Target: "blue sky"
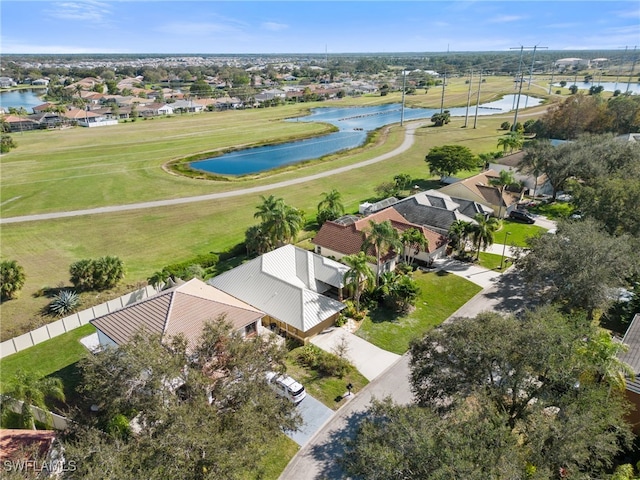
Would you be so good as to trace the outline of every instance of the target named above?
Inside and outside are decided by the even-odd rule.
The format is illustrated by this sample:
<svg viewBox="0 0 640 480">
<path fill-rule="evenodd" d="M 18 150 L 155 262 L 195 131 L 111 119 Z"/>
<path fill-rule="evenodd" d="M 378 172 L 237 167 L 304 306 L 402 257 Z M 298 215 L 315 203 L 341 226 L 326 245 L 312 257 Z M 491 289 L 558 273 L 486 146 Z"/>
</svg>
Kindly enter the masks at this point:
<svg viewBox="0 0 640 480">
<path fill-rule="evenodd" d="M 0 4 L 1 26 L 0 53 L 211 53 L 234 54 L 258 53 L 344 53 L 393 52 L 501 51 L 514 47 L 539 45 L 554 50 L 596 49 L 601 50 L 640 47 L 640 1 L 497 1 L 487 0 L 465 1 L 282 1 L 184 1 L 108 0 L 22 1 L 2 0 Z"/>
</svg>

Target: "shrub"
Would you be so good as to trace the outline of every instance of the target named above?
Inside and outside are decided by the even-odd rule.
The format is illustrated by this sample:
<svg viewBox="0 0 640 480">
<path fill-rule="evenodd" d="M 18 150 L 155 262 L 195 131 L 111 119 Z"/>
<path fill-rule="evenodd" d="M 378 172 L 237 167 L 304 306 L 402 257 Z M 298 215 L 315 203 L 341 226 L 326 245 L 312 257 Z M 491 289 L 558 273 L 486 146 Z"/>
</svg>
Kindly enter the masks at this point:
<svg viewBox="0 0 640 480">
<path fill-rule="evenodd" d="M 125 274 L 124 264 L 121 259 L 115 256 L 106 256 L 95 259 L 84 259 L 73 263 L 70 267 L 70 279 L 72 284 L 79 290 L 103 290 L 113 288 L 118 282 L 124 278 Z"/>
<path fill-rule="evenodd" d="M 511 127 L 511 123 L 507 121 L 501 123 L 500 128 L 502 130 L 509 131 Z"/>
<path fill-rule="evenodd" d="M 24 285 L 26 278 L 23 267 L 14 260 L 5 260 L 0 263 L 0 296 L 1 300 L 15 298 Z"/>
<path fill-rule="evenodd" d="M 17 145 L 11 136 L 6 134 L 2 134 L 1 136 L 0 145 L 0 153 L 7 153 L 12 149 L 16 148 L 18 146 Z"/>
<path fill-rule="evenodd" d="M 80 299 L 77 293 L 71 290 L 63 290 L 55 296 L 49 305 L 49 312 L 55 315 L 62 316 L 71 313 L 77 309 L 80 304 Z"/>
<path fill-rule="evenodd" d="M 352 366 L 349 361 L 336 355 L 327 352 L 312 344 L 309 344 L 299 349 L 296 356 L 296 360 L 302 365 L 319 372 L 320 374 L 328 376 L 334 376 L 341 378 L 351 370 Z"/>
</svg>

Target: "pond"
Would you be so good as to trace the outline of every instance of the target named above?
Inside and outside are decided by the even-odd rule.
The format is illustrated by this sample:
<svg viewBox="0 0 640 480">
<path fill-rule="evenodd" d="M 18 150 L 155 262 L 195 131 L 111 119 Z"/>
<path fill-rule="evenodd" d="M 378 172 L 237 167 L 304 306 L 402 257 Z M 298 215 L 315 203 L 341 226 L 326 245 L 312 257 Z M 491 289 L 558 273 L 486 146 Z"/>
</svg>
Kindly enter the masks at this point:
<svg viewBox="0 0 640 480">
<path fill-rule="evenodd" d="M 29 114 L 33 113 L 33 107 L 43 104 L 44 102 L 40 96 L 46 94 L 46 89 L 22 89 L 18 90 L 13 90 L 0 92 L 0 107 L 1 107 L 8 111 L 10 107 L 18 108 L 22 107 L 26 109 Z"/>
<path fill-rule="evenodd" d="M 579 90 L 588 90 L 593 86 L 603 86 L 604 91 L 611 92 L 618 90 L 622 93 L 629 91 L 632 94 L 636 95 L 640 94 L 640 84 L 634 81 L 628 82 L 628 79 L 621 80 L 617 82 L 599 82 L 595 81 L 591 82 L 584 82 L 578 81 L 576 84 Z M 566 88 L 568 88 L 573 85 L 573 81 L 567 81 Z M 559 83 L 554 83 L 554 87 L 560 87 Z"/>
<path fill-rule="evenodd" d="M 355 148 L 363 144 L 369 132 L 386 125 L 400 122 L 402 108 L 400 104 L 389 104 L 371 107 L 324 107 L 313 109 L 311 115 L 290 120 L 288 121 L 320 122 L 329 123 L 338 127 L 339 131 L 326 135 L 309 139 L 236 151 L 213 158 L 193 162 L 189 165 L 196 170 L 225 175 L 241 175 L 257 173 L 278 167 L 317 158 L 344 150 Z M 505 113 L 515 109 L 517 95 L 507 95 L 500 100 L 480 105 L 478 109 L 478 116 L 484 116 Z M 405 121 L 430 118 L 434 113 L 439 113 L 440 109 L 405 108 L 404 115 Z M 537 98 L 522 95 L 520 99 L 520 108 L 537 106 L 543 101 Z M 466 111 L 465 107 L 449 108 L 451 116 L 464 116 Z M 476 112 L 476 106 L 469 108 L 469 117 L 471 123 Z"/>
</svg>

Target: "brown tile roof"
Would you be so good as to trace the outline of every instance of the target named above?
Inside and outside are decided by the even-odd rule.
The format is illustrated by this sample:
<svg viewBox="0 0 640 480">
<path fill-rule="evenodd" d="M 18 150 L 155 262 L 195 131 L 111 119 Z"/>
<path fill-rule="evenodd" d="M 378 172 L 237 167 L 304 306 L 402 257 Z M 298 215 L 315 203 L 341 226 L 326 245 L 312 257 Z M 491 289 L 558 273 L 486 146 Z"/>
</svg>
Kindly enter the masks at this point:
<svg viewBox="0 0 640 480">
<path fill-rule="evenodd" d="M 64 117 L 71 119 L 79 119 L 81 120 L 87 118 L 98 117 L 101 115 L 82 109 L 74 109 L 66 112 L 61 115 L 66 116 Z"/>
<path fill-rule="evenodd" d="M 263 312 L 195 278 L 183 284 L 162 292 L 145 300 L 90 321 L 94 326 L 118 344 L 126 343 L 142 329 L 147 333 L 161 335 L 164 341 L 178 334 L 183 334 L 192 347 L 199 338 L 205 323 L 224 315 L 236 331 L 264 317 Z"/>
<path fill-rule="evenodd" d="M 0 429 L 0 460 L 13 460 L 13 461 L 26 460 L 35 461 L 34 455 L 40 459 L 44 458 L 48 453 L 55 438 L 55 432 L 51 430 L 33 430 L 11 429 Z"/>
<path fill-rule="evenodd" d="M 474 176 L 464 179 L 457 183 L 463 185 L 469 190 L 475 194 L 485 199 L 489 205 L 500 205 L 500 188 L 490 184 L 492 180 L 499 178 L 498 172 L 491 170 L 487 170 Z M 519 200 L 520 196 L 506 190 L 502 194 L 502 205 L 507 206 L 511 205 Z M 446 188 L 441 189 L 446 191 Z"/>
<path fill-rule="evenodd" d="M 311 243 L 348 255 L 355 254 L 361 250 L 365 232 L 369 226 L 370 220 L 378 223 L 389 220 L 393 226 L 400 234 L 410 228 L 415 228 L 421 231 L 429 243 L 428 250 L 429 254 L 447 242 L 445 237 L 425 227 L 409 222 L 392 207 L 385 209 L 346 225 L 333 221 L 325 222 Z M 373 255 L 373 251 L 368 253 Z"/>
</svg>

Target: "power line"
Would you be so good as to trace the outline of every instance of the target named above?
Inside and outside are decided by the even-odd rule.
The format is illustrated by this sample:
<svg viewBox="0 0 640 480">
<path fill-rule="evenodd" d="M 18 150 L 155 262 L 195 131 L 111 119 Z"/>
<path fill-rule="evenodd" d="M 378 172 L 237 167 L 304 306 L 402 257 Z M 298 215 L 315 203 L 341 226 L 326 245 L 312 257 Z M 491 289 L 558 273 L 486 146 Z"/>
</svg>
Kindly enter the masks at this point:
<svg viewBox="0 0 640 480">
<path fill-rule="evenodd" d="M 519 81 L 519 85 L 516 103 L 515 108 L 515 112 L 513 124 L 510 131 L 515 131 L 516 126 L 522 89 L 523 81 L 523 75 L 522 71 L 523 61 L 523 54 L 525 49 L 529 50 L 533 50 L 533 55 L 535 59 L 535 53 L 538 48 L 545 49 L 549 47 L 538 47 L 537 45 L 532 47 L 526 47 L 522 46 L 518 47 L 512 47 L 511 50 L 520 49 L 520 58 L 518 76 L 517 81 Z M 532 63 L 532 70 L 533 68 L 533 61 Z"/>
</svg>

